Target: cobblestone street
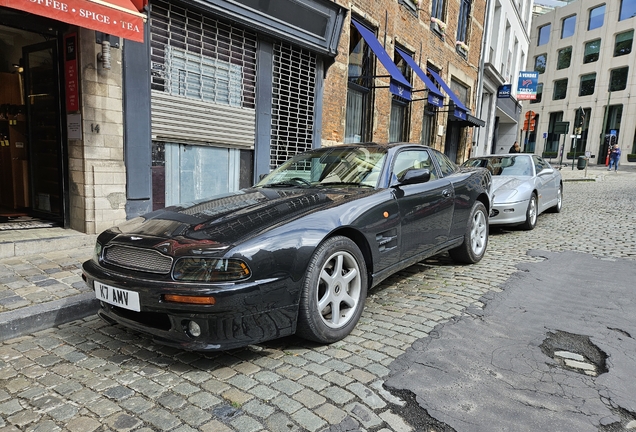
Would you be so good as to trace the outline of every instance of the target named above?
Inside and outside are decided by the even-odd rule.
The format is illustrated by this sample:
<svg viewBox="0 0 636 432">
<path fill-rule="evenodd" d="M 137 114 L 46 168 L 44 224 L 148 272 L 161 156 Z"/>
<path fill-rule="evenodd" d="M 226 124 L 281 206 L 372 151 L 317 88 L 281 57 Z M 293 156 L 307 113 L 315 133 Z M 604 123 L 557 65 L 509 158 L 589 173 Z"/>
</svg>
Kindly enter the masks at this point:
<svg viewBox="0 0 636 432">
<path fill-rule="evenodd" d="M 487 254 L 477 265 L 459 266 L 443 255 L 421 262 L 391 277 L 370 292 L 365 311 L 355 330 L 344 340 L 326 347 L 292 337 L 222 353 L 194 353 L 158 346 L 144 336 L 108 325 L 94 315 L 0 343 L 0 432 L 19 431 L 173 431 L 177 432 L 198 431 L 383 431 L 408 432 L 416 429 L 400 414 L 407 403 L 382 388 L 391 363 L 417 340 L 428 336 L 435 326 L 463 313 L 467 307 L 481 307 L 481 297 L 496 290 L 517 271 L 516 264 L 542 260 L 527 254 L 528 250 L 584 252 L 606 260 L 619 257 L 636 260 L 636 170 L 609 172 L 594 167 L 592 181 L 565 181 L 563 211 L 559 214 L 547 213 L 540 216 L 534 231 L 492 229 Z M 0 259 L 0 313 L 75 295 L 91 295 L 81 280 L 79 266 L 92 249 L 84 246 L 74 250 Z M 583 174 L 563 169 L 565 179 Z"/>
</svg>

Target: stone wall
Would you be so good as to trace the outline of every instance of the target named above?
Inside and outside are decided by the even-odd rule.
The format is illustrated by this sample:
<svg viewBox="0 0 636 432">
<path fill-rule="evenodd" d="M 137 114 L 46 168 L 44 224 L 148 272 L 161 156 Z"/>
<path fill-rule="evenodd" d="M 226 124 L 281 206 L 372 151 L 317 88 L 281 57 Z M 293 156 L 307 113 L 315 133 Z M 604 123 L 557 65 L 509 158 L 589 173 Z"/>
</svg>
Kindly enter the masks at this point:
<svg viewBox="0 0 636 432">
<path fill-rule="evenodd" d="M 111 48 L 111 70 L 105 69 L 96 56 L 101 50 L 101 45 L 95 44 L 95 32 L 91 30 L 79 29 L 80 54 L 79 58 L 82 128 L 83 140 L 69 140 L 68 145 L 69 156 L 70 228 L 90 234 L 98 233 L 126 220 L 125 204 L 126 200 L 126 174 L 124 160 L 123 133 L 122 81 L 121 49 Z"/>
</svg>

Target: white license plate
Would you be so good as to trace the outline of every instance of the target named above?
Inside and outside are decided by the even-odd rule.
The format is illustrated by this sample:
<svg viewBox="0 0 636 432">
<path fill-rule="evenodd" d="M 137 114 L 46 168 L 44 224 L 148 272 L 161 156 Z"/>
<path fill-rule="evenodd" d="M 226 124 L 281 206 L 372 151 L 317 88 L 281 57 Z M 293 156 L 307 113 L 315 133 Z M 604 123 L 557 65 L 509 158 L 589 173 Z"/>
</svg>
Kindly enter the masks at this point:
<svg viewBox="0 0 636 432">
<path fill-rule="evenodd" d="M 95 296 L 100 300 L 107 303 L 127 309 L 139 312 L 140 308 L 139 293 L 111 286 L 95 281 L 94 284 Z"/>
</svg>

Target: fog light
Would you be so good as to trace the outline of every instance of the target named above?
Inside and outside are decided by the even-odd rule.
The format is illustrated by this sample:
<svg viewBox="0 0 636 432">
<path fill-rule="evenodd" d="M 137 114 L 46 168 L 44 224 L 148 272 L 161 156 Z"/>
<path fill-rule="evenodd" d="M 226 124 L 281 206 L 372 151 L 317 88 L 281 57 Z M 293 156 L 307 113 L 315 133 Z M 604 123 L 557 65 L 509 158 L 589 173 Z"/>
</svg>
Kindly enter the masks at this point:
<svg viewBox="0 0 636 432">
<path fill-rule="evenodd" d="M 201 329 L 199 325 L 195 322 L 193 321 L 189 321 L 188 326 L 188 332 L 191 336 L 195 337 L 199 337 L 201 334 Z"/>
</svg>

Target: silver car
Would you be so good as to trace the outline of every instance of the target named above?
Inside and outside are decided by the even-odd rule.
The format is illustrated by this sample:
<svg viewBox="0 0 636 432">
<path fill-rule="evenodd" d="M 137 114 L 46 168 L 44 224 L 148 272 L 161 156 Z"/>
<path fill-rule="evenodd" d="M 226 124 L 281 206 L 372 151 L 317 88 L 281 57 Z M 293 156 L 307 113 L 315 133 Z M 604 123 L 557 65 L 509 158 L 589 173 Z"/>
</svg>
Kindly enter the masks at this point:
<svg viewBox="0 0 636 432">
<path fill-rule="evenodd" d="M 471 158 L 462 164 L 468 167 L 485 167 L 493 174 L 492 185 L 493 205 L 489 220 L 490 225 L 520 225 L 523 229 L 531 230 L 536 226 L 537 216 L 547 210 L 559 213 L 562 207 L 562 180 L 560 171 L 553 168 L 549 163 L 539 156 L 530 154 L 504 154 Z"/>
</svg>

